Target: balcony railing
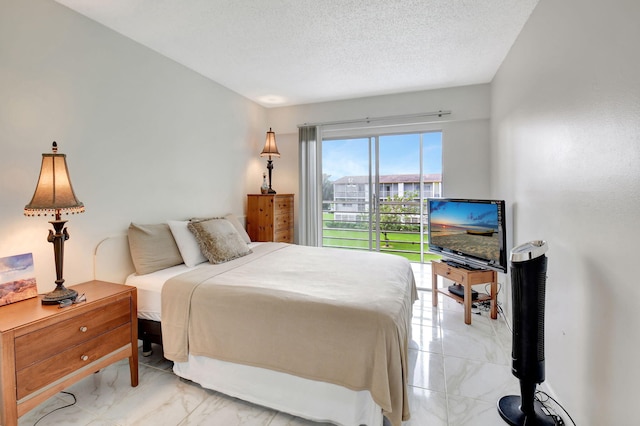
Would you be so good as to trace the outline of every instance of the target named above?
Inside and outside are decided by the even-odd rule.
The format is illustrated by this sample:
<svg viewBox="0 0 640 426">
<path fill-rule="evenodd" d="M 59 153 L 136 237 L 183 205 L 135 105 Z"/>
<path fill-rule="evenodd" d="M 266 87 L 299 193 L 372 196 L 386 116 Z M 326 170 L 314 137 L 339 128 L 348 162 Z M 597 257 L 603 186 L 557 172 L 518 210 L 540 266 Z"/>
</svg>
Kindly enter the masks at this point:
<svg viewBox="0 0 640 426">
<path fill-rule="evenodd" d="M 420 262 L 439 257 L 428 252 L 427 214 L 420 215 L 420 201 L 402 202 L 380 201 L 380 222 L 376 223 L 376 215 L 369 213 L 369 204 L 363 201 L 354 201 L 345 202 L 333 201 L 323 201 L 324 208 L 322 228 L 323 246 L 360 250 L 375 250 L 400 255 L 407 258 L 411 261 Z M 379 239 L 377 232 L 379 228 Z"/>
</svg>

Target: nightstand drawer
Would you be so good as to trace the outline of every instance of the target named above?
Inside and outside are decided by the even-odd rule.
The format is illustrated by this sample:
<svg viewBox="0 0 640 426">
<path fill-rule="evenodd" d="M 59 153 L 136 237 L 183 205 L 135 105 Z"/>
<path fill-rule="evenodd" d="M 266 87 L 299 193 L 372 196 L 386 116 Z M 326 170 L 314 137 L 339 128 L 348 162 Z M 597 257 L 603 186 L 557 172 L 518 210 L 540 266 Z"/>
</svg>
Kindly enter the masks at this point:
<svg viewBox="0 0 640 426">
<path fill-rule="evenodd" d="M 88 365 L 106 355 L 126 345 L 131 343 L 131 325 L 125 324 L 116 329 L 71 348 L 17 372 L 16 376 L 17 386 L 17 396 L 18 400 L 55 381 Z"/>
<path fill-rule="evenodd" d="M 33 364 L 55 355 L 70 347 L 75 346 L 131 321 L 131 299 L 127 297 L 97 308 L 51 326 L 40 329 L 18 337 L 15 340 L 16 369 L 21 370 Z"/>
</svg>

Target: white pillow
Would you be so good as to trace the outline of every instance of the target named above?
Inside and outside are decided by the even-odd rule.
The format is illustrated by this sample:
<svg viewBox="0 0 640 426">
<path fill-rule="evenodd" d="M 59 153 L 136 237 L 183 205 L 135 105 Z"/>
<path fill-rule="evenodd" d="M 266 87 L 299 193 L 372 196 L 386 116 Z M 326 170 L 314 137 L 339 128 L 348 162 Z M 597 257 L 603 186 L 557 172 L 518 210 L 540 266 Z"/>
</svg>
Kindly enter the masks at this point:
<svg viewBox="0 0 640 426">
<path fill-rule="evenodd" d="M 201 252 L 198 242 L 193 234 L 188 228 L 189 221 L 174 221 L 172 220 L 167 222 L 173 236 L 177 245 L 183 260 L 186 266 L 191 267 L 207 261 L 207 259 Z"/>
</svg>

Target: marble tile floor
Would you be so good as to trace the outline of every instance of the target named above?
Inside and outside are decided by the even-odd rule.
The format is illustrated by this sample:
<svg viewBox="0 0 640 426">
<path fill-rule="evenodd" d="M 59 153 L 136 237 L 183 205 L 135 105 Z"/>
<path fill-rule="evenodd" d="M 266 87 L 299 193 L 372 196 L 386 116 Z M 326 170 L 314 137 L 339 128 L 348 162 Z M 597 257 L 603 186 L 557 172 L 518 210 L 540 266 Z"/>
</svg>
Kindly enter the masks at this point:
<svg viewBox="0 0 640 426">
<path fill-rule="evenodd" d="M 496 403 L 502 395 L 519 394 L 518 382 L 510 371 L 510 333 L 502 317 L 491 321 L 488 311 L 473 315 L 471 325 L 464 325 L 462 305 L 441 294 L 437 309 L 431 306 L 431 291 L 420 290 L 420 299 L 413 305 L 412 340 L 409 353 L 410 370 L 409 389 L 412 418 L 402 426 L 491 426 L 505 424 L 497 414 Z M 171 363 L 161 357 L 161 348 L 157 347 L 150 358 L 140 357 L 140 385 L 135 388 L 130 387 L 127 361 L 114 364 L 68 388 L 78 399 L 74 406 L 52 411 L 73 401 L 71 396 L 61 393 L 51 398 L 19 419 L 19 426 L 75 425 L 108 426 L 146 425 L 279 426 L 319 426 L 324 424 L 308 421 L 248 403 L 208 390 L 174 375 L 171 370 Z M 430 286 L 430 271 L 423 276 L 420 271 L 416 271 L 416 278 L 421 288 Z"/>
</svg>

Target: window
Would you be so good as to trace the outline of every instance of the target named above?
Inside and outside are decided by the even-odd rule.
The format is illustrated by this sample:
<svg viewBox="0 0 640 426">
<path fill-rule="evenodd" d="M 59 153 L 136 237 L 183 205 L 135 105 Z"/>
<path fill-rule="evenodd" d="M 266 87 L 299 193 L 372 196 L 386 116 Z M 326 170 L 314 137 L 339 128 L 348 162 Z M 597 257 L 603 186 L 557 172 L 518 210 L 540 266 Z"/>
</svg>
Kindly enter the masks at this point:
<svg viewBox="0 0 640 426">
<path fill-rule="evenodd" d="M 425 198 L 439 196 L 442 183 L 442 132 L 433 132 L 394 134 L 352 138 L 327 138 L 322 140 L 322 173 L 326 185 L 333 185 L 333 199 L 323 198 L 322 225 L 321 233 L 323 246 L 350 248 L 384 251 L 404 256 L 413 261 L 423 261 L 431 258 L 424 253 L 428 250 L 427 241 Z M 349 204 L 344 204 L 345 199 L 340 197 L 348 197 Z M 368 188 L 378 188 L 377 194 Z M 322 191 L 328 195 L 331 191 Z"/>
</svg>

